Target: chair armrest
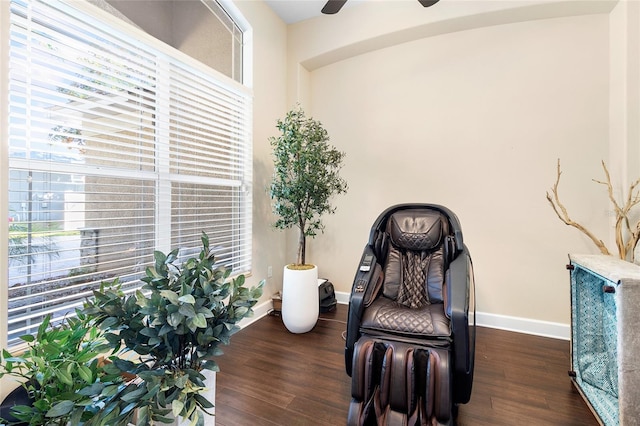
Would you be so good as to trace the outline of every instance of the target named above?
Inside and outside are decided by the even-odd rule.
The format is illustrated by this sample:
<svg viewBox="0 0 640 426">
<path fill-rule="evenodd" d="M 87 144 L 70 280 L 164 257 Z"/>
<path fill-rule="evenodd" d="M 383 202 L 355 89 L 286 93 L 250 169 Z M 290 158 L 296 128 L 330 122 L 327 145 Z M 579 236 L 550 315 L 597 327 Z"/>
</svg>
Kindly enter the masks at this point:
<svg viewBox="0 0 640 426">
<path fill-rule="evenodd" d="M 376 297 L 379 290 L 378 286 L 381 282 L 380 278 L 381 268 L 374 253 L 374 248 L 370 245 L 366 245 L 353 282 L 349 304 L 347 324 L 345 354 L 345 363 L 347 374 L 351 377 L 353 351 L 356 342 L 360 337 L 360 324 L 364 308 Z"/>
<path fill-rule="evenodd" d="M 454 362 L 453 369 L 455 388 L 454 403 L 466 403 L 470 399 L 473 376 L 475 347 L 475 288 L 472 262 L 468 251 L 465 246 L 463 250 L 451 263 L 449 270 L 449 281 L 447 287 L 447 298 L 448 304 L 445 308 L 447 314 L 451 320 Z"/>
</svg>

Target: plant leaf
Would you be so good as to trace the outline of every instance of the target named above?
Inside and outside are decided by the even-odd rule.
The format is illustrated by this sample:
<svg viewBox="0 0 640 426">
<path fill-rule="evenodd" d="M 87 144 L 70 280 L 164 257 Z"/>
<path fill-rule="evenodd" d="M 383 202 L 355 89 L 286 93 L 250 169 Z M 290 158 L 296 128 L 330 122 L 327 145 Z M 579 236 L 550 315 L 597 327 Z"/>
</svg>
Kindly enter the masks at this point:
<svg viewBox="0 0 640 426">
<path fill-rule="evenodd" d="M 71 375 L 68 371 L 64 370 L 56 370 L 55 372 L 55 376 L 62 382 L 67 385 L 71 386 L 73 382 L 72 376 Z"/>
<path fill-rule="evenodd" d="M 171 303 L 175 305 L 179 305 L 179 297 L 174 291 L 170 290 L 160 290 L 160 295 Z"/>
<path fill-rule="evenodd" d="M 196 394 L 194 395 L 195 399 L 201 407 L 205 409 L 214 408 L 214 404 L 212 403 L 206 398 L 200 394 Z"/>
<path fill-rule="evenodd" d="M 184 403 L 178 399 L 174 399 L 171 404 L 172 408 L 173 416 L 178 417 L 182 411 L 184 407 Z"/>
<path fill-rule="evenodd" d="M 192 320 L 194 325 L 199 328 L 206 328 L 207 326 L 207 322 L 205 316 L 201 313 L 199 313 L 195 315 Z"/>
<path fill-rule="evenodd" d="M 141 330 L 138 332 L 142 335 L 149 337 L 157 337 L 158 333 L 158 331 L 154 328 L 146 327 Z"/>
<path fill-rule="evenodd" d="M 30 343 L 34 341 L 35 340 L 35 336 L 31 335 L 22 335 L 24 336 L 20 336 L 20 339 L 28 343 Z"/>
<path fill-rule="evenodd" d="M 85 365 L 79 365 L 78 368 L 78 373 L 81 379 L 85 381 L 85 382 L 89 384 L 92 383 L 92 372 L 90 368 Z"/>
<path fill-rule="evenodd" d="M 136 389 L 121 396 L 121 399 L 126 402 L 129 403 L 137 401 L 142 398 L 142 396 L 146 394 L 147 390 L 144 386 L 140 386 L 140 387 Z"/>
<path fill-rule="evenodd" d="M 196 300 L 193 295 L 189 294 L 186 294 L 178 298 L 180 302 L 192 304 L 192 305 L 196 303 Z"/>
<path fill-rule="evenodd" d="M 189 304 L 184 304 L 180 306 L 179 312 L 186 317 L 191 318 L 197 315 L 193 305 Z"/>
<path fill-rule="evenodd" d="M 167 317 L 167 321 L 170 325 L 174 327 L 178 327 L 182 322 L 184 320 L 184 316 L 180 313 L 178 312 L 174 312 Z"/>
<path fill-rule="evenodd" d="M 46 417 L 55 418 L 64 416 L 70 413 L 74 406 L 74 402 L 69 400 L 65 400 L 56 404 L 46 413 Z"/>
</svg>

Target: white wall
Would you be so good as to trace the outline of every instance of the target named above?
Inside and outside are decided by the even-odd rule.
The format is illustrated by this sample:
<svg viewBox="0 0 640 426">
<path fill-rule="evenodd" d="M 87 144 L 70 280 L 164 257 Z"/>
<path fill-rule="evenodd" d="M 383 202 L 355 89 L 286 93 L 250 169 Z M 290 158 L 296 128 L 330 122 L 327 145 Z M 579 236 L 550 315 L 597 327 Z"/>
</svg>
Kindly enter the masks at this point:
<svg viewBox="0 0 640 426">
<path fill-rule="evenodd" d="M 326 232 L 310 243 L 309 259 L 320 266 L 320 275 L 329 277 L 339 291 L 349 291 L 358 261 L 372 222 L 383 208 L 398 202 L 432 202 L 446 205 L 458 213 L 475 265 L 478 312 L 497 317 L 503 316 L 567 326 L 570 317 L 568 275 L 565 269 L 568 253 L 597 253 L 594 245 L 578 231 L 559 222 L 544 196 L 554 183 L 558 157 L 562 162 L 561 198 L 572 216 L 606 241 L 610 239 L 610 208 L 605 188 L 591 181 L 604 178 L 600 162 L 604 159 L 614 170 L 623 160 L 619 156 L 609 157 L 610 65 L 610 13 L 616 2 L 527 2 L 484 2 L 444 2 L 421 20 L 407 2 L 393 2 L 393 11 L 381 12 L 385 1 L 341 11 L 337 19 L 316 18 L 289 27 L 289 73 L 302 63 L 308 70 L 298 82 L 289 82 L 290 98 L 303 94 L 305 109 L 326 125 L 333 143 L 347 154 L 344 175 L 351 187 L 347 195 L 336 198 L 337 214 L 326 218 Z M 385 16 L 397 19 L 395 29 Z M 306 92 L 299 83 L 308 80 Z"/>
<path fill-rule="evenodd" d="M 236 1 L 235 3 L 251 26 L 253 34 L 253 81 L 254 103 L 253 151 L 254 157 L 253 212 L 253 273 L 249 280 L 253 284 L 262 279 L 267 279 L 261 302 L 268 301 L 272 294 L 282 288 L 282 268 L 286 263 L 286 235 L 274 229 L 270 224 L 275 220 L 271 211 L 268 189 L 273 170 L 270 145 L 267 138 L 277 135 L 276 121 L 287 112 L 287 71 L 286 67 L 287 49 L 287 32 L 286 25 L 263 1 Z M 268 266 L 273 268 L 273 277 L 267 278 Z"/>
<path fill-rule="evenodd" d="M 459 217 L 476 266 L 478 311 L 564 322 L 568 320 L 567 274 L 564 268 L 567 250 L 591 251 L 575 232 L 564 229 L 545 201 L 545 192 L 554 181 L 556 159 L 562 157 L 567 178 L 564 194 L 570 210 L 597 228 L 597 217 L 606 213 L 589 207 L 606 201 L 601 194 L 585 192 L 580 198 L 570 196 L 571 188 L 591 186 L 590 177 L 599 176 L 599 161 L 607 156 L 607 81 L 606 17 L 590 16 L 513 24 L 443 35 L 374 52 L 313 71 L 312 80 L 312 113 L 326 124 L 335 143 L 348 154 L 345 175 L 352 188 L 345 200 L 338 199 L 339 213 L 326 223 L 332 226 L 313 249 L 314 259 L 339 284 L 348 284 L 375 215 L 389 205 L 402 202 L 435 202 L 450 207 Z M 326 253 L 344 252 L 337 260 Z M 567 242 L 559 245 L 558 236 Z"/>
<path fill-rule="evenodd" d="M 609 41 L 610 51 L 610 158 L 621 158 L 618 167 L 611 171 L 613 179 L 619 183 L 616 196 L 623 197 L 622 189 L 627 190 L 630 184 L 639 177 L 640 163 L 640 24 L 640 2 L 634 1 L 621 1 L 610 14 L 610 37 Z M 640 213 L 636 211 L 633 216 L 634 222 L 640 219 Z"/>
</svg>

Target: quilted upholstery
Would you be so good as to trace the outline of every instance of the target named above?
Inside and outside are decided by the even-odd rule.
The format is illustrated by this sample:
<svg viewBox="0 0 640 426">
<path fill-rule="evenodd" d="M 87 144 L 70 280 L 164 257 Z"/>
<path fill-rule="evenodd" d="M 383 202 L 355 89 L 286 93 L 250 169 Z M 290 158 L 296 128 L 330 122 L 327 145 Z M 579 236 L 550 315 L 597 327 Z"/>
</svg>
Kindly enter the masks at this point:
<svg viewBox="0 0 640 426">
<path fill-rule="evenodd" d="M 440 303 L 427 305 L 417 309 L 409 308 L 385 297 L 379 297 L 364 311 L 361 327 L 363 331 L 383 332 L 411 337 L 428 335 L 434 337 L 447 337 L 451 335 L 450 322 L 444 311 L 444 305 Z"/>
<path fill-rule="evenodd" d="M 430 252 L 430 259 L 426 273 L 426 282 L 424 283 L 430 303 L 438 303 L 443 301 L 443 296 L 442 289 L 445 273 L 445 264 L 444 247 L 441 246 Z M 391 299 L 397 299 L 403 279 L 402 251 L 391 244 L 387 256 L 387 262 L 384 268 L 385 279 L 383 289 L 384 296 Z"/>
<path fill-rule="evenodd" d="M 446 222 L 443 221 L 442 215 L 438 212 L 431 210 L 407 210 L 396 212 L 390 217 L 388 225 L 388 231 L 391 238 L 391 242 L 398 248 L 415 251 L 420 251 L 431 250 L 439 246 L 442 242 L 443 236 L 443 232 L 448 232 L 445 228 Z"/>
<path fill-rule="evenodd" d="M 426 287 L 426 275 L 430 265 L 431 256 L 424 252 L 408 251 L 402 252 L 402 264 L 403 282 L 400 287 L 397 299 L 398 303 L 413 308 L 419 308 L 430 303 Z"/>
</svg>

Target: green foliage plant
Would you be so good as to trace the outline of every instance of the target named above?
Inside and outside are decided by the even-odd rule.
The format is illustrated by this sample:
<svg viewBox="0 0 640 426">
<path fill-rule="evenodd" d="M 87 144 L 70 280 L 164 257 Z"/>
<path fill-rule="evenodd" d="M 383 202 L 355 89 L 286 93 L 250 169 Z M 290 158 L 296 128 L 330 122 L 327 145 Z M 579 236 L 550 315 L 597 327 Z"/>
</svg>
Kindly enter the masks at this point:
<svg viewBox="0 0 640 426">
<path fill-rule="evenodd" d="M 94 294 L 94 298 L 86 303 L 84 313 L 95 318 L 116 353 L 109 358 L 110 364 L 104 367 L 109 373 L 131 378 L 125 385 L 113 390 L 103 401 L 104 406 L 93 419 L 96 424 L 124 425 L 129 422 L 140 425 L 174 422 L 169 413 L 189 420 L 191 425 L 204 425 L 204 412 L 214 407 L 200 392 L 207 388 L 202 370 L 219 371 L 214 358 L 221 354 L 220 344 L 229 344 L 231 336 L 239 329 L 237 322 L 253 314 L 252 308 L 262 294 L 263 281 L 253 288 L 245 288 L 245 276 L 241 275 L 229 279 L 232 270 L 216 264 L 214 255 L 210 249 L 208 235 L 202 233 L 203 248 L 197 258 L 189 258 L 180 266 L 176 265 L 179 253 L 177 249 L 166 255 L 159 251 L 155 251 L 155 264 L 147 268 L 143 287 L 133 294 L 125 294 L 117 280 L 102 285 Z"/>
<path fill-rule="evenodd" d="M 299 231 L 296 265 L 306 265 L 306 237 L 315 237 L 319 231 L 323 232 L 324 226 L 321 219 L 324 214 L 334 214 L 336 209 L 331 204 L 332 197 L 337 194 L 345 193 L 348 188 L 346 181 L 339 175 L 345 154 L 329 144 L 329 134 L 319 121 L 306 117 L 303 109 L 299 106 L 286 114 L 284 120 L 277 120 L 277 127 L 281 135 L 269 139 L 273 151 L 274 171 L 270 192 L 273 210 L 278 217 L 274 225 L 277 229 L 286 229 L 296 226 Z"/>
<path fill-rule="evenodd" d="M 5 349 L 0 356 L 0 378 L 6 375 L 18 379 L 33 403 L 29 405 L 15 405 L 11 411 L 13 417 L 28 425 L 80 425 L 92 418 L 99 407 L 95 405 L 96 397 L 108 386 L 118 386 L 121 377 L 109 377 L 103 369 L 98 356 L 110 352 L 111 345 L 104 339 L 100 330 L 95 327 L 92 319 L 78 311 L 77 316 L 63 319 L 60 324 L 52 324 L 50 315 L 46 316 L 35 334 L 22 336 L 22 340 L 28 344 L 27 349 L 18 354 L 11 354 Z M 0 424 L 11 424 L 5 420 L 0 420 Z"/>
</svg>

